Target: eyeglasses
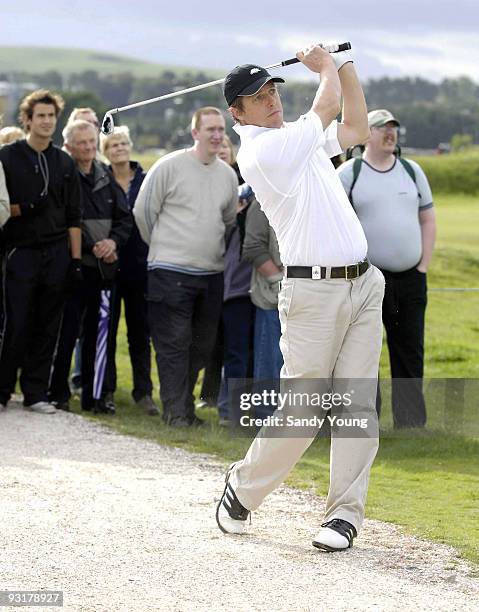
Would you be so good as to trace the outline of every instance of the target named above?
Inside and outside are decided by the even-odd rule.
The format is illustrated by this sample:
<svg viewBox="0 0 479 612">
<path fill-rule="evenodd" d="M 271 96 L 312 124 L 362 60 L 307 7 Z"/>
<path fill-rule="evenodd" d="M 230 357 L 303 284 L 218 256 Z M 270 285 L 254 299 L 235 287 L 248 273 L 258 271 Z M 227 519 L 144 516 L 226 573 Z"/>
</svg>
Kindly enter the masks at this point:
<svg viewBox="0 0 479 612">
<path fill-rule="evenodd" d="M 375 127 L 373 128 L 382 132 L 391 131 L 399 132 L 399 126 L 395 125 L 385 125 L 383 126 Z"/>
</svg>

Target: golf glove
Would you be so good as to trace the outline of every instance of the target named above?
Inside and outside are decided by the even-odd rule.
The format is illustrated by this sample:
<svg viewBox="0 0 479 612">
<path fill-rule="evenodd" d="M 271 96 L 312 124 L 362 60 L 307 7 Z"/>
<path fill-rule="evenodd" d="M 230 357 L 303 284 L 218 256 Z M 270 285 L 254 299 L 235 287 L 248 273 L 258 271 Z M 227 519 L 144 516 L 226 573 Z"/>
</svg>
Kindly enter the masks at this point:
<svg viewBox="0 0 479 612">
<path fill-rule="evenodd" d="M 349 62 L 353 63 L 353 55 L 351 50 L 348 50 L 335 53 L 331 53 L 331 56 L 338 71 L 342 68 L 342 66 Z"/>
</svg>

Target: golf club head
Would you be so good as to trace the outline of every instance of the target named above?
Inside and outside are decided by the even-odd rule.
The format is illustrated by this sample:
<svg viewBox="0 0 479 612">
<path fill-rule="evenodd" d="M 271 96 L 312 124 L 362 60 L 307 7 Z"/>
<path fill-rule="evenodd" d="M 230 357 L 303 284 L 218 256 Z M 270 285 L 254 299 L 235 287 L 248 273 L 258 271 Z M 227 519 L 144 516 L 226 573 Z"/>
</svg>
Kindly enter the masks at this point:
<svg viewBox="0 0 479 612">
<path fill-rule="evenodd" d="M 101 132 L 106 135 L 112 134 L 114 130 L 114 123 L 112 114 L 108 111 L 104 116 L 101 127 Z"/>
</svg>

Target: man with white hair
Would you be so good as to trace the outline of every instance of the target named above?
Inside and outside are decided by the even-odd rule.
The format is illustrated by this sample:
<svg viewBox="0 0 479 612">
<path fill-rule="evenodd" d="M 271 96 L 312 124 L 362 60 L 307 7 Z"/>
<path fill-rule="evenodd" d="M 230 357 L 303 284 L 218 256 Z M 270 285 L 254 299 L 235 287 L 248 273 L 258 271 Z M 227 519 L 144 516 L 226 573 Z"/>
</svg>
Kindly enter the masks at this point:
<svg viewBox="0 0 479 612">
<path fill-rule="evenodd" d="M 100 128 L 97 115 L 94 109 L 90 107 L 75 107 L 72 110 L 67 120 L 67 125 L 77 120 L 84 120 L 94 126 L 97 134 L 97 147 L 98 149 L 98 137 L 100 133 Z M 74 393 L 80 394 L 81 390 L 81 346 L 82 338 L 80 337 L 77 341 L 74 354 L 74 364 L 71 375 L 71 388 Z M 96 160 L 102 164 L 105 160 L 97 149 Z M 64 145 L 63 150 L 68 153 L 68 149 Z"/>
<path fill-rule="evenodd" d="M 68 410 L 69 391 L 68 378 L 73 349 L 79 332 L 80 322 L 83 321 L 82 366 L 82 409 L 114 413 L 115 406 L 106 404 L 105 399 L 95 402 L 93 398 L 94 365 L 100 296 L 106 276 L 113 281 L 120 247 L 126 242 L 131 230 L 132 220 L 126 205 L 124 193 L 108 171 L 96 159 L 97 134 L 94 126 L 82 119 L 68 123 L 63 132 L 65 144 L 79 171 L 83 199 L 81 268 L 83 279 L 65 306 L 62 328 L 49 391 L 50 400 L 61 409 Z"/>
</svg>

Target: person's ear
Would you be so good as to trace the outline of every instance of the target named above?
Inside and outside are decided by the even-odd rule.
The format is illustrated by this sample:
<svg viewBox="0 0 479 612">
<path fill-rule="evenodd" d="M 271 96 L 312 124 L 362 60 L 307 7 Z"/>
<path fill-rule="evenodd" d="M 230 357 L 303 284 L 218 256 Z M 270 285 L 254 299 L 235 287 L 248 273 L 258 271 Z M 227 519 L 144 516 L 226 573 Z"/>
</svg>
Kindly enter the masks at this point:
<svg viewBox="0 0 479 612">
<path fill-rule="evenodd" d="M 240 120 L 239 113 L 240 115 L 240 113 L 238 109 L 234 107 L 229 107 L 229 109 L 228 109 L 234 121 L 239 122 Z"/>
</svg>

